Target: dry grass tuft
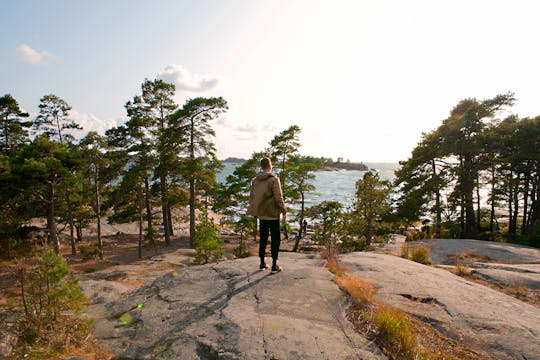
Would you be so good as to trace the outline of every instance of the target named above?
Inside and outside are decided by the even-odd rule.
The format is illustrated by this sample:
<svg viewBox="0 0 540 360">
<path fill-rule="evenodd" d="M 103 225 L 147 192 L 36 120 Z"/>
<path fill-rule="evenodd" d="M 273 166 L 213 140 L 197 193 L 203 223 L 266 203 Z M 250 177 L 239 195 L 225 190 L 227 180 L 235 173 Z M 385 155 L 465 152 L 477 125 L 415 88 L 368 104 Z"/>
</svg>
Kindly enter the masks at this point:
<svg viewBox="0 0 540 360">
<path fill-rule="evenodd" d="M 353 303 L 360 306 L 365 306 L 373 301 L 373 298 L 377 291 L 377 289 L 373 285 L 368 279 L 360 279 L 356 277 L 343 274 L 339 276 L 336 276 L 334 280 L 339 288 L 343 290 L 349 294 Z"/>
<path fill-rule="evenodd" d="M 327 260 L 326 266 L 331 273 L 337 276 L 341 276 L 350 271 L 350 270 L 345 267 L 342 265 L 337 261 L 337 257 L 332 257 Z"/>
<path fill-rule="evenodd" d="M 458 261 L 457 263 L 456 261 L 456 267 L 455 272 L 456 270 L 456 275 L 464 277 L 463 276 L 471 275 L 470 274 L 470 269 L 464 264 Z"/>
<path fill-rule="evenodd" d="M 516 282 L 512 288 L 514 296 L 518 299 L 526 299 L 527 297 L 527 287 L 524 286 L 524 285 L 517 283 Z"/>
<path fill-rule="evenodd" d="M 408 259 L 409 257 L 410 250 L 410 246 L 408 244 L 404 243 L 401 249 L 401 255 L 399 255 L 403 258 Z"/>
<path fill-rule="evenodd" d="M 427 248 L 420 246 L 413 250 L 412 255 L 411 257 L 413 261 L 426 265 L 430 265 L 432 263 L 431 262 L 429 258 L 429 252 Z"/>
</svg>

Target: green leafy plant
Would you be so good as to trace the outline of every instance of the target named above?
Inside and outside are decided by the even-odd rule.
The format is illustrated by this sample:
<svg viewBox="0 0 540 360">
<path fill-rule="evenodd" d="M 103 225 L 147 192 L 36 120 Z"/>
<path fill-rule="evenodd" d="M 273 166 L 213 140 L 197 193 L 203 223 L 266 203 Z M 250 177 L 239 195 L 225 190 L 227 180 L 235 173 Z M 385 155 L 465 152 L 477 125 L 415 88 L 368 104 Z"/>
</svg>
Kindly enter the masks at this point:
<svg viewBox="0 0 540 360">
<path fill-rule="evenodd" d="M 195 258 L 195 262 L 205 264 L 210 261 L 218 259 L 224 255 L 224 250 L 219 246 L 223 244 L 223 239 L 218 236 L 215 226 L 208 218 L 203 210 L 199 218 L 199 222 L 196 226 L 195 247 L 196 251 Z"/>
</svg>

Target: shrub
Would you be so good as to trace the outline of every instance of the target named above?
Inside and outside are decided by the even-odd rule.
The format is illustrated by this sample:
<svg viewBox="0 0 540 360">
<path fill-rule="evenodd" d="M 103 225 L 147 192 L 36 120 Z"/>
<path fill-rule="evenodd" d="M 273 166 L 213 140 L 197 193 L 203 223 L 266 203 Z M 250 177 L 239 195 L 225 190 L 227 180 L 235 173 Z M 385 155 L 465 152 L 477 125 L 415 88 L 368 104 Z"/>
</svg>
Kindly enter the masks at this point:
<svg viewBox="0 0 540 360">
<path fill-rule="evenodd" d="M 250 256 L 250 255 L 249 251 L 244 247 L 246 246 L 239 246 L 233 249 L 233 254 L 238 258 L 245 258 Z"/>
<path fill-rule="evenodd" d="M 412 255 L 411 257 L 413 261 L 423 264 L 427 265 L 431 264 L 431 262 L 429 258 L 429 252 L 427 248 L 420 246 L 413 250 Z"/>
<path fill-rule="evenodd" d="M 206 218 L 204 212 L 200 218 L 200 222 L 196 226 L 196 233 L 194 241 L 196 250 L 195 259 L 196 262 L 205 264 L 212 260 L 216 260 L 224 255 L 224 250 L 219 246 L 223 244 L 223 239 L 218 236 L 214 224 Z"/>
<path fill-rule="evenodd" d="M 407 259 L 409 258 L 410 248 L 408 244 L 404 243 L 401 249 L 401 257 Z"/>
<path fill-rule="evenodd" d="M 409 358 L 414 357 L 416 350 L 416 338 L 409 320 L 405 314 L 398 310 L 381 304 L 377 310 L 376 315 L 376 323 L 379 334 L 378 333 L 379 340 L 387 346 L 382 346 L 394 354 L 398 355 L 397 358 Z"/>
<path fill-rule="evenodd" d="M 79 245 L 79 250 L 84 259 L 100 256 L 98 255 L 101 253 L 100 249 L 98 245 Z"/>
<path fill-rule="evenodd" d="M 424 233 L 420 232 L 422 231 L 414 230 L 410 230 L 407 234 L 405 242 L 417 241 L 422 240 L 424 237 Z"/>
<path fill-rule="evenodd" d="M 362 251 L 366 249 L 366 244 L 365 237 L 363 236 L 359 238 L 354 237 L 350 236 L 345 236 L 341 238 L 341 242 L 339 245 L 339 250 L 343 252 L 347 252 Z"/>
<path fill-rule="evenodd" d="M 24 260 L 19 260 L 15 268 L 15 273 L 19 290 L 18 296 L 14 299 L 16 304 L 23 310 L 23 317 L 18 325 L 19 335 L 22 345 L 33 345 L 38 344 L 45 347 L 45 352 L 49 348 L 58 348 L 70 342 L 75 342 L 87 332 L 86 324 L 65 314 L 71 312 L 78 312 L 87 300 L 78 285 L 77 279 L 69 276 L 70 272 L 67 265 L 63 260 L 61 256 L 56 254 L 53 250 L 47 247 L 40 250 L 38 259 L 32 263 Z"/>
</svg>

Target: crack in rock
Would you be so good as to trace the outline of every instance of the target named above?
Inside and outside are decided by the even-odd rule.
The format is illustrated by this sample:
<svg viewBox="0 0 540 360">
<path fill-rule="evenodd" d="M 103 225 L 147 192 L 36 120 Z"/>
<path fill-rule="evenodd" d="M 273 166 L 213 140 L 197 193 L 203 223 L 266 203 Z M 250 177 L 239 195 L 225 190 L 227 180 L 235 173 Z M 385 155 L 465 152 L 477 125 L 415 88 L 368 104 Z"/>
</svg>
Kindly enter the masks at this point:
<svg viewBox="0 0 540 360">
<path fill-rule="evenodd" d="M 443 309 L 449 316 L 453 318 L 455 315 L 451 312 L 448 309 L 448 307 L 437 299 L 429 296 L 417 296 L 409 294 L 405 294 L 401 293 L 402 294 L 397 294 L 412 301 L 421 303 L 426 304 L 433 304 L 437 305 Z"/>
</svg>

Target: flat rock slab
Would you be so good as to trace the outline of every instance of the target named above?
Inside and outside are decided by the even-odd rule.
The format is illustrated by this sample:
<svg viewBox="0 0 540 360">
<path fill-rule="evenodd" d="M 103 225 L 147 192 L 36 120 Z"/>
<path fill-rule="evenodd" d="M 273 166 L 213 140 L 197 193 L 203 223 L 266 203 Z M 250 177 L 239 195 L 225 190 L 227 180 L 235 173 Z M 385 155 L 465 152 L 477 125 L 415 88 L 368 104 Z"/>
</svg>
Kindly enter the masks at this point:
<svg viewBox="0 0 540 360">
<path fill-rule="evenodd" d="M 467 253 L 473 253 L 480 256 L 488 257 L 495 262 L 519 264 L 517 263 L 528 264 L 540 264 L 540 249 L 517 244 L 465 239 L 433 239 L 407 243 L 414 247 L 421 245 L 425 246 L 429 248 L 431 260 L 435 263 L 439 264 L 454 265 L 455 261 L 450 256 Z"/>
<path fill-rule="evenodd" d="M 511 265 L 503 264 L 481 263 L 473 263 L 470 267 L 474 269 L 471 273 L 479 276 L 491 282 L 501 285 L 511 287 L 524 286 L 530 289 L 539 290 L 540 288 L 540 264 L 529 264 Z"/>
<path fill-rule="evenodd" d="M 429 322 L 448 336 L 461 341 L 473 349 L 478 349 L 499 359 L 540 359 L 540 309 L 497 291 L 461 278 L 447 271 L 416 263 L 412 261 L 389 255 L 373 253 L 351 253 L 340 256 L 340 262 L 353 271 L 353 276 L 372 279 L 378 290 L 376 297 L 382 301 Z"/>
<path fill-rule="evenodd" d="M 324 262 L 309 255 L 282 253 L 279 259 L 285 270 L 277 275 L 258 270 L 258 258 L 254 257 L 199 266 L 187 267 L 171 271 L 147 285 L 122 295 L 114 301 L 106 301 L 90 305 L 86 313 L 95 319 L 94 333 L 102 345 L 123 359 L 355 359 L 385 359 L 375 345 L 354 331 L 345 317 L 345 309 L 348 305 L 347 298 L 332 281 L 332 275 L 322 266 Z"/>
</svg>

